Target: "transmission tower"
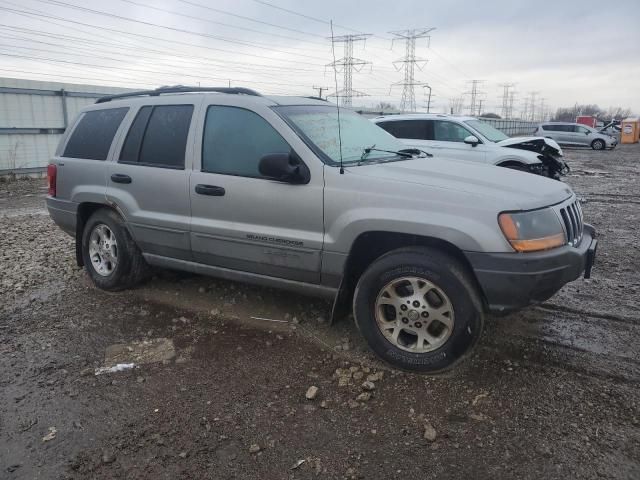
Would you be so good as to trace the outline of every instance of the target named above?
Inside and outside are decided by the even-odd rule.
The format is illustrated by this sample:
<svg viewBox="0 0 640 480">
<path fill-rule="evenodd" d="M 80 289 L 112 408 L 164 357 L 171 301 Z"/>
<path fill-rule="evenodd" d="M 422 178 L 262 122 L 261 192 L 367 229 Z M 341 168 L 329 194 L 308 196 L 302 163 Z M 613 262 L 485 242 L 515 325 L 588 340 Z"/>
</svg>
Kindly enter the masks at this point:
<svg viewBox="0 0 640 480">
<path fill-rule="evenodd" d="M 469 108 L 469 112 L 470 116 L 476 116 L 478 109 L 478 104 L 479 96 L 485 93 L 478 90 L 478 86 L 484 81 L 475 79 L 471 81 L 471 88 L 470 92 L 466 92 L 471 96 Z"/>
<path fill-rule="evenodd" d="M 331 95 L 336 97 L 337 100 L 341 102 L 341 105 L 348 108 L 352 106 L 352 98 L 364 96 L 368 94 L 354 90 L 352 84 L 353 71 L 360 72 L 364 66 L 372 63 L 358 58 L 353 57 L 354 42 L 365 41 L 371 34 L 356 34 L 354 35 L 344 35 L 331 38 L 333 44 L 338 43 L 344 43 L 344 57 L 327 65 L 343 73 L 343 89 Z"/>
<path fill-rule="evenodd" d="M 514 110 L 515 96 L 516 92 L 512 89 L 509 93 L 508 113 L 506 118 L 514 118 Z"/>
<path fill-rule="evenodd" d="M 391 43 L 397 40 L 404 40 L 405 44 L 405 56 L 393 62 L 394 67 L 399 71 L 403 68 L 404 74 L 404 80 L 391 85 L 391 89 L 394 86 L 403 86 L 400 108 L 403 111 L 416 112 L 415 86 L 427 85 L 423 82 L 417 82 L 415 79 L 415 67 L 422 71 L 428 60 L 424 59 L 416 58 L 415 53 L 416 40 L 422 38 L 430 39 L 429 33 L 436 28 L 424 28 L 422 29 L 414 29 L 392 32 L 388 32 L 395 36 Z"/>
<path fill-rule="evenodd" d="M 504 118 L 510 118 L 510 105 L 512 102 L 511 94 L 510 90 L 515 86 L 513 83 L 508 83 L 500 85 L 503 87 L 502 103 L 501 110 L 501 116 Z"/>
<path fill-rule="evenodd" d="M 529 108 L 529 112 L 528 119 L 531 121 L 535 121 L 536 117 L 536 96 L 541 92 L 535 91 L 533 91 L 529 93 L 530 98 L 528 104 Z"/>
</svg>

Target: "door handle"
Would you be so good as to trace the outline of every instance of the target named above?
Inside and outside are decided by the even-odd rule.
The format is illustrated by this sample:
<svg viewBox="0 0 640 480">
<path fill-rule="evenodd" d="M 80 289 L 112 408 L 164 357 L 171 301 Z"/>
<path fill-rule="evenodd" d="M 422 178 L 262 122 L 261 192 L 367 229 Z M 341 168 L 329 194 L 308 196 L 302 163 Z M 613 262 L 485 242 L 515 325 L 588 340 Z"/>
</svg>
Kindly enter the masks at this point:
<svg viewBox="0 0 640 480">
<path fill-rule="evenodd" d="M 197 184 L 195 188 L 195 192 L 202 195 L 215 196 L 225 196 L 225 190 L 223 187 L 208 185 L 201 184 Z"/>
<path fill-rule="evenodd" d="M 132 183 L 132 179 L 130 176 L 123 174 L 113 173 L 110 178 L 115 183 L 129 184 Z"/>
</svg>

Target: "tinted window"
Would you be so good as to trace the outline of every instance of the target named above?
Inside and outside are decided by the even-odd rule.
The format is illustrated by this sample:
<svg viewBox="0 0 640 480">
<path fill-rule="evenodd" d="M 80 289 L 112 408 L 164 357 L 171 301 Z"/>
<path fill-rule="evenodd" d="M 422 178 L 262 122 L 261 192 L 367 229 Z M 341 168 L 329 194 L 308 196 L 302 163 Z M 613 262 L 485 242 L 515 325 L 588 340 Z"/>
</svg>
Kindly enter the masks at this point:
<svg viewBox="0 0 640 480">
<path fill-rule="evenodd" d="M 555 125 L 541 125 L 542 129 L 546 131 L 558 131 L 557 126 Z"/>
<path fill-rule="evenodd" d="M 210 106 L 207 111 L 204 130 L 202 153 L 202 170 L 207 172 L 252 177 L 260 177 L 258 166 L 260 160 L 264 155 L 272 153 L 287 153 L 291 151 L 291 147 L 267 121 L 255 113 L 241 108 L 221 106 Z"/>
<path fill-rule="evenodd" d="M 153 166 L 159 166 L 177 168 L 184 168 L 186 144 L 193 110 L 193 105 L 160 105 L 152 107 L 147 106 L 140 109 L 129 131 L 120 155 L 120 161 L 138 163 Z"/>
<path fill-rule="evenodd" d="M 86 112 L 82 117 L 73 131 L 65 148 L 64 157 L 102 160 L 106 159 L 112 142 L 116 132 L 129 108 L 113 108 Z"/>
<path fill-rule="evenodd" d="M 470 131 L 456 123 L 438 120 L 434 122 L 434 139 L 437 141 L 464 142 L 465 137 L 472 135 Z"/>
<path fill-rule="evenodd" d="M 427 121 L 423 120 L 396 120 L 394 121 L 390 121 L 378 123 L 378 125 L 397 138 L 408 139 L 414 139 L 425 140 L 429 138 L 427 132 L 428 130 Z"/>
<path fill-rule="evenodd" d="M 119 158 L 121 161 L 128 162 L 138 162 L 138 158 L 142 141 L 147 124 L 152 111 L 153 107 L 149 106 L 145 106 L 140 109 L 128 133 Z"/>
</svg>

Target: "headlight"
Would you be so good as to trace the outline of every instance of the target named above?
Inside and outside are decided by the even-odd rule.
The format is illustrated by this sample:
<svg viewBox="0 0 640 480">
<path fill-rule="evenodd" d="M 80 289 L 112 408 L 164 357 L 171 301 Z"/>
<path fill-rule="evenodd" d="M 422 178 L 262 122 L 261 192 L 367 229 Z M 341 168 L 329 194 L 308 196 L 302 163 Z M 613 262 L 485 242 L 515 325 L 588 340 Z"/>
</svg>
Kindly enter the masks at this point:
<svg viewBox="0 0 640 480">
<path fill-rule="evenodd" d="M 499 224 L 503 233 L 513 248 L 519 252 L 530 252 L 550 249 L 564 245 L 566 242 L 565 234 L 559 219 L 552 209 L 547 208 L 545 209 L 527 212 L 510 213 L 506 212 L 500 214 L 498 218 Z"/>
</svg>

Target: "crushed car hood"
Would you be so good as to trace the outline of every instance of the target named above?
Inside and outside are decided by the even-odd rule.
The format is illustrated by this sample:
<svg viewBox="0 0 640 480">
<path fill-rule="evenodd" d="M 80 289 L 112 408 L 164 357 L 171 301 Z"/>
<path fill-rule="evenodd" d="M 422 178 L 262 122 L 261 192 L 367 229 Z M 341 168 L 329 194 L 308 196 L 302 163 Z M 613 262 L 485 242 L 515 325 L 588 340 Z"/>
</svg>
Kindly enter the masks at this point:
<svg viewBox="0 0 640 480">
<path fill-rule="evenodd" d="M 555 150 L 554 154 L 562 155 L 561 147 L 553 139 L 542 137 L 515 137 L 513 138 L 509 138 L 496 143 L 497 145 L 505 147 L 527 150 L 539 153 L 543 153 L 545 149 L 551 149 L 551 151 Z"/>
<path fill-rule="evenodd" d="M 537 175 L 470 161 L 430 158 L 419 158 L 411 160 L 364 165 L 350 169 L 350 173 L 385 182 L 400 182 L 428 187 L 458 191 L 486 198 L 491 198 L 506 208 L 535 209 L 561 202 L 570 197 L 573 193 L 566 184 Z M 375 182 L 370 182 L 369 188 L 378 190 L 380 186 Z"/>
</svg>

